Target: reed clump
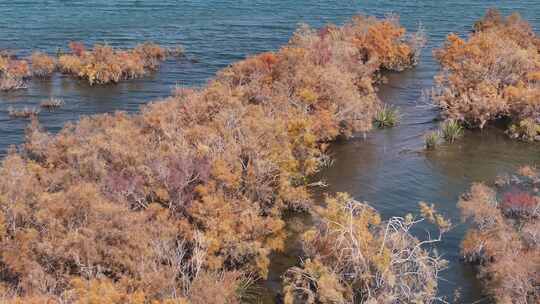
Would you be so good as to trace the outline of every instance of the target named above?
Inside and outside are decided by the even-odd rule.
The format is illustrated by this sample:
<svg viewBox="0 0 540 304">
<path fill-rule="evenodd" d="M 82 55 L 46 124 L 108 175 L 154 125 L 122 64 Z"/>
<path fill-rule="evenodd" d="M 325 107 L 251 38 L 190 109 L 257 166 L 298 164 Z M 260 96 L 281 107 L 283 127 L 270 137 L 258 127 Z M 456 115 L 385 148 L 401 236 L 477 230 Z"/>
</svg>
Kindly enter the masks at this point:
<svg viewBox="0 0 540 304">
<path fill-rule="evenodd" d="M 77 42 L 73 42 L 69 44 L 71 54 L 60 55 L 58 62 L 59 67 L 62 72 L 68 74 L 87 80 L 91 85 L 98 84 L 116 83 L 122 80 L 137 78 L 141 77 L 150 71 L 155 70 L 159 67 L 160 62 L 164 61 L 169 54 L 168 50 L 156 44 L 147 42 L 139 45 L 131 50 L 118 50 L 106 45 L 95 45 L 93 49 L 89 50 L 81 43 Z"/>
<path fill-rule="evenodd" d="M 287 210 L 312 208 L 307 179 L 327 161 L 324 142 L 371 129 L 375 112 L 382 106 L 374 91 L 375 74 L 382 69 L 403 69 L 415 63 L 420 38 L 406 34 L 395 19 L 356 18 L 341 27 L 330 25 L 318 31 L 304 25 L 295 33 L 290 42 L 279 50 L 250 57 L 223 70 L 202 89 L 177 89 L 174 96 L 143 107 L 140 114 L 132 115 L 121 113 L 85 117 L 75 124 L 69 124 L 55 136 L 45 133 L 34 121 L 27 132 L 27 139 L 20 153 L 10 152 L 0 167 L 0 266 L 0 290 L 9 301 L 36 299 L 67 299 L 75 303 L 85 303 L 89 299 L 109 299 L 113 303 L 239 303 L 246 276 L 267 277 L 270 252 L 283 249 L 286 234 L 282 214 Z M 59 64 L 63 70 L 98 84 L 141 72 L 139 63 L 126 70 L 123 56 L 145 62 L 144 67 L 151 66 L 165 55 L 157 48 L 146 46 L 130 52 L 116 51 L 102 45 L 89 52 L 82 45 L 72 44 L 72 54 L 60 57 Z"/>
<path fill-rule="evenodd" d="M 540 246 L 540 198 L 538 190 L 540 183 L 540 174 L 536 168 L 528 167 L 523 167 L 515 175 L 500 179 L 496 187 L 490 187 L 481 183 L 473 184 L 469 192 L 462 197 L 458 204 L 463 214 L 464 219 L 469 219 L 472 224 L 462 243 L 462 253 L 465 260 L 477 266 L 478 276 L 482 279 L 487 291 L 494 299 L 496 303 L 514 303 L 518 304 L 537 303 L 540 299 Z"/>
<path fill-rule="evenodd" d="M 508 130 L 512 137 L 528 140 L 539 140 L 540 104 L 540 88 L 538 84 L 540 77 L 540 40 L 529 24 L 516 13 L 504 18 L 496 9 L 487 12 L 484 18 L 475 23 L 474 31 L 467 39 L 463 39 L 454 34 L 449 35 L 443 47 L 434 52 L 443 69 L 435 78 L 437 85 L 434 100 L 442 109 L 444 117 L 456 120 L 470 127 L 483 128 L 486 124 L 502 119 L 509 119 L 514 127 Z M 524 123 L 533 127 L 520 128 Z"/>
<path fill-rule="evenodd" d="M 432 131 L 426 134 L 424 138 L 425 146 L 425 148 L 429 150 L 433 150 L 437 148 L 441 141 L 441 134 L 440 130 L 436 130 L 438 131 Z"/>
<path fill-rule="evenodd" d="M 447 142 L 452 143 L 463 136 L 464 132 L 463 128 L 460 123 L 456 120 L 448 120 L 444 122 L 443 122 L 440 127 L 440 133 L 442 138 Z"/>
</svg>

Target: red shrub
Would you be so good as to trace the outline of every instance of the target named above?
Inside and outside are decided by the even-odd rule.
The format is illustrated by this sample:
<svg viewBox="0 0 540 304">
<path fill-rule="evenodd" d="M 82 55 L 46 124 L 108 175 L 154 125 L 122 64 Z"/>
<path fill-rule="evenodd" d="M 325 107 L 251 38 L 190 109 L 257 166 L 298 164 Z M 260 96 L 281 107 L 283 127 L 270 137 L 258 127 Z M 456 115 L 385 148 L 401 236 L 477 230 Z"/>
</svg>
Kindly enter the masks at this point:
<svg viewBox="0 0 540 304">
<path fill-rule="evenodd" d="M 471 219 L 472 226 L 467 233 L 462 243 L 462 252 L 465 259 L 478 265 L 478 274 L 485 285 L 488 292 L 497 303 L 514 303 L 518 304 L 537 303 L 540 299 L 540 291 L 538 287 L 540 283 L 540 196 L 522 190 L 507 192 L 502 195 L 502 201 L 499 202 L 496 190 L 481 184 L 475 184 L 467 194 L 462 197 L 459 204 L 465 218 Z M 508 180 L 504 186 L 519 187 L 529 186 L 533 192 L 540 184 L 540 180 L 532 178 L 538 176 L 538 170 L 527 167 L 520 170 L 519 174 Z"/>
<path fill-rule="evenodd" d="M 83 43 L 81 42 L 70 42 L 69 45 L 69 47 L 72 52 L 75 56 L 79 56 L 79 57 L 83 56 L 86 51 L 86 49 Z"/>
<path fill-rule="evenodd" d="M 527 213 L 532 212 L 536 208 L 538 208 L 540 201 L 537 196 L 532 195 L 529 193 L 522 191 L 518 191 L 516 192 L 508 192 L 503 195 L 502 206 L 503 209 L 508 212 Z"/>
</svg>

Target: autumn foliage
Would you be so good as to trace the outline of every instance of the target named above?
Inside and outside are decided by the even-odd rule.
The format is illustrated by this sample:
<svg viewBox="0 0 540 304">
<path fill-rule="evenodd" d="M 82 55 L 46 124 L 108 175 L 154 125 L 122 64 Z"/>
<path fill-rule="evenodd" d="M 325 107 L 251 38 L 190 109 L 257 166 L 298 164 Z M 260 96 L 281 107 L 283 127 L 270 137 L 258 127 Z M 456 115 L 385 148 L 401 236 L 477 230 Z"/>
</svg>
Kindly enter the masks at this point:
<svg viewBox="0 0 540 304">
<path fill-rule="evenodd" d="M 30 71 L 28 63 L 26 60 L 22 60 L 15 58 L 8 53 L 2 52 L 4 53 L 0 53 L 0 91 L 6 91 L 20 89 L 25 88 L 24 80 L 30 76 Z"/>
<path fill-rule="evenodd" d="M 31 57 L 31 71 L 33 75 L 39 77 L 43 77 L 51 75 L 56 69 L 57 64 L 56 59 L 44 53 L 38 52 L 34 52 Z"/>
<path fill-rule="evenodd" d="M 106 45 L 95 45 L 92 50 L 87 50 L 83 44 L 78 42 L 71 42 L 69 46 L 71 50 L 71 54 L 61 55 L 58 60 L 59 68 L 63 73 L 70 74 L 88 81 L 91 85 L 96 84 L 116 83 L 123 80 L 141 77 L 149 71 L 157 69 L 161 61 L 165 60 L 168 55 L 168 51 L 158 45 L 151 43 L 140 44 L 131 50 L 118 50 Z"/>
<path fill-rule="evenodd" d="M 443 111 L 445 117 L 457 120 L 469 126 L 482 128 L 488 123 L 501 119 L 511 119 L 509 133 L 514 137 L 526 140 L 540 140 L 540 61 L 540 40 L 528 24 L 517 13 L 504 18 L 497 10 L 489 10 L 484 18 L 475 24 L 473 33 L 465 40 L 454 34 L 449 35 L 443 47 L 434 52 L 442 67 L 442 72 L 436 76 L 437 87 L 434 98 Z"/>
<path fill-rule="evenodd" d="M 77 124 L 69 124 L 55 136 L 46 133 L 34 122 L 28 131 L 26 145 L 17 153 L 13 151 L 4 159 L 0 172 L 0 288 L 6 299 L 17 302 L 43 298 L 54 302 L 101 303 L 235 303 L 241 300 L 241 291 L 247 276 L 264 277 L 268 274 L 270 252 L 282 249 L 286 235 L 282 215 L 285 210 L 311 207 L 306 177 L 316 172 L 325 158 L 323 141 L 371 129 L 373 116 L 380 104 L 373 87 L 375 73 L 381 69 L 402 69 L 415 63 L 418 50 L 418 37 L 407 38 L 395 19 L 378 20 L 373 18 L 357 17 L 342 27 L 329 26 L 320 32 L 303 26 L 281 50 L 247 58 L 222 71 L 202 89 L 178 89 L 171 98 L 146 105 L 137 116 L 120 113 L 82 118 Z M 72 53 L 59 58 L 60 69 L 87 79 L 92 83 L 103 83 L 137 75 L 156 64 L 165 55 L 152 45 L 143 45 L 131 51 L 117 51 L 105 46 L 97 46 L 90 52 L 81 45 L 72 44 Z"/>
<path fill-rule="evenodd" d="M 540 197 L 537 189 L 540 184 L 540 176 L 537 169 L 529 167 L 524 167 L 514 176 L 500 180 L 497 188 L 488 187 L 484 184 L 474 184 L 469 192 L 459 201 L 459 206 L 462 210 L 464 217 L 472 221 L 472 226 L 462 243 L 462 251 L 465 259 L 478 265 L 479 276 L 485 284 L 487 292 L 499 303 L 514 303 L 518 304 L 537 303 L 540 299 L 540 235 Z"/>
<path fill-rule="evenodd" d="M 290 268 L 285 275 L 283 291 L 285 304 L 309 303 L 437 303 L 437 288 L 438 272 L 446 267 L 446 262 L 428 248 L 428 244 L 440 241 L 442 234 L 450 228 L 450 223 L 434 210 L 432 205 L 421 203 L 421 210 L 426 219 L 436 224 L 439 228 L 440 233 L 438 238 L 421 241 L 410 234 L 411 227 L 424 219 L 416 219 L 410 214 L 405 217 L 393 217 L 384 223 L 377 211 L 365 203 L 358 202 L 342 192 L 333 197 L 329 197 L 326 202 L 326 206 L 317 210 L 318 225 L 304 233 L 303 239 L 305 259 L 301 266 Z"/>
</svg>

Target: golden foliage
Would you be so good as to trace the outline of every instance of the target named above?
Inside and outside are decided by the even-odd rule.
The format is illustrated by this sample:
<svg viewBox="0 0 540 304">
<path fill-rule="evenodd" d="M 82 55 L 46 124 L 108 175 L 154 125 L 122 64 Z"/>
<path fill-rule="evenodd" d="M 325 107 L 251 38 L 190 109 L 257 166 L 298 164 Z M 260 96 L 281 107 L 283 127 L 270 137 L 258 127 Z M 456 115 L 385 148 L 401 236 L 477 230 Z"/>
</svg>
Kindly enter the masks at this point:
<svg viewBox="0 0 540 304">
<path fill-rule="evenodd" d="M 88 81 L 91 85 L 96 84 L 116 83 L 122 80 L 136 78 L 143 76 L 149 70 L 156 70 L 161 61 L 165 60 L 168 55 L 167 50 L 155 44 L 148 42 L 137 46 L 132 50 L 116 50 L 109 46 L 105 45 L 95 45 L 93 50 L 86 50 L 82 44 L 78 43 L 69 43 L 73 54 L 63 55 L 59 57 L 59 66 L 62 72 L 74 75 Z"/>
<path fill-rule="evenodd" d="M 437 87 L 434 98 L 447 118 L 454 119 L 474 127 L 484 127 L 486 123 L 502 118 L 510 118 L 515 126 L 509 130 L 512 136 L 528 140 L 540 139 L 540 97 L 540 89 L 538 79 L 540 68 L 540 40 L 528 24 L 516 14 L 504 18 L 497 10 L 490 10 L 483 19 L 476 23 L 474 32 L 466 41 L 454 34 L 449 35 L 443 47 L 435 51 L 435 55 L 444 70 L 435 78 Z M 524 127 L 523 124 L 533 125 Z"/>
<path fill-rule="evenodd" d="M 75 292 L 86 300 L 101 292 L 108 301 L 162 301 L 181 298 L 196 303 L 235 303 L 239 295 L 231 291 L 241 277 L 236 271 L 264 278 L 268 272 L 270 252 L 283 249 L 286 236 L 282 216 L 285 210 L 311 207 L 306 178 L 317 171 L 324 159 L 324 141 L 370 129 L 373 115 L 380 103 L 373 87 L 374 73 L 385 66 L 376 59 L 366 62 L 355 40 L 365 27 L 376 26 L 380 21 L 370 18 L 367 26 L 357 20 L 341 28 L 333 27 L 335 35 L 325 36 L 304 27 L 296 33 L 289 44 L 276 53 L 267 53 L 249 58 L 223 70 L 202 89 L 176 90 L 174 97 L 144 106 L 139 114 L 130 116 L 122 113 L 84 117 L 76 124 L 69 124 L 55 136 L 45 133 L 35 124 L 28 130 L 26 143 L 21 154 L 12 153 L 6 157 L 0 170 L 0 212 L 5 222 L 1 241 L 0 264 L 3 275 L 0 280 L 21 296 L 49 295 L 57 298 L 81 286 L 73 282 L 83 282 L 86 289 Z M 116 81 L 137 75 L 166 56 L 157 47 L 147 44 L 130 51 L 117 51 L 105 45 L 87 51 L 81 44 L 71 44 L 72 54 L 59 57 L 59 66 L 64 72 L 77 75 L 94 83 Z M 376 224 L 376 216 L 366 217 L 366 224 Z M 396 36 L 390 40 L 396 44 L 408 44 Z M 378 258 L 374 265 L 386 265 L 386 258 Z M 379 243 L 367 239 L 365 246 L 371 248 Z M 216 282 L 215 289 L 209 290 L 209 282 Z M 394 62 L 408 62 L 405 58 Z"/>
<path fill-rule="evenodd" d="M 31 57 L 31 69 L 34 76 L 42 77 L 51 75 L 56 69 L 56 60 L 46 54 L 39 52 L 34 52 Z"/>
<path fill-rule="evenodd" d="M 0 91 L 6 91 L 19 89 L 27 87 L 25 86 L 24 79 L 30 76 L 30 70 L 28 64 L 26 60 L 20 60 L 15 58 L 8 54 L 4 53 L 0 53 Z"/>
</svg>

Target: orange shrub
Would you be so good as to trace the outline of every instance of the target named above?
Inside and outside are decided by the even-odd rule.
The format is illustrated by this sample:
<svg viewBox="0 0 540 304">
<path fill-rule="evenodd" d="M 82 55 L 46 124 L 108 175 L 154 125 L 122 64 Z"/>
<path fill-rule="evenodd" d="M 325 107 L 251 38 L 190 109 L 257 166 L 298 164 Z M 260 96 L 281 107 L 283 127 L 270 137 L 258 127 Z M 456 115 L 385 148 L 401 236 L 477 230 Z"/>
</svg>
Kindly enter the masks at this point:
<svg viewBox="0 0 540 304">
<path fill-rule="evenodd" d="M 31 57 L 31 69 L 34 76 L 42 77 L 50 75 L 55 71 L 56 67 L 56 60 L 46 54 L 38 52 L 34 52 Z"/>
<path fill-rule="evenodd" d="M 459 201 L 459 206 L 462 210 L 465 219 L 472 219 L 472 227 L 467 233 L 462 243 L 462 252 L 467 261 L 474 263 L 478 266 L 479 276 L 484 281 L 488 293 L 493 296 L 497 303 L 514 303 L 518 304 L 537 303 L 540 299 L 540 292 L 538 288 L 540 281 L 540 198 L 538 191 L 540 180 L 538 170 L 527 167 L 519 171 L 518 175 L 504 180 L 496 190 L 483 184 L 474 184 L 469 192 Z"/>
<path fill-rule="evenodd" d="M 376 58 L 366 62 L 351 33 L 360 25 L 357 21 L 332 30 L 334 34 L 321 37 L 316 31 L 305 28 L 298 31 L 289 44 L 277 52 L 251 57 L 219 72 L 218 76 L 202 89 L 177 90 L 173 97 L 143 107 L 140 114 L 130 116 L 122 113 L 84 117 L 76 124 L 69 124 L 55 136 L 45 133 L 34 123 L 27 133 L 27 141 L 21 154 L 12 153 L 4 159 L 0 172 L 0 217 L 5 224 L 1 226 L 0 279 L 5 288 L 23 297 L 47 295 L 58 297 L 79 289 L 76 279 L 88 281 L 91 291 L 104 289 L 114 299 L 136 296 L 146 302 L 188 299 L 195 304 L 218 300 L 233 304 L 239 297 L 232 289 L 238 286 L 241 275 L 234 275 L 237 271 L 263 278 L 268 274 L 270 252 L 283 249 L 286 234 L 282 214 L 288 209 L 310 209 L 311 198 L 307 188 L 308 176 L 316 172 L 325 159 L 323 142 L 371 128 L 373 114 L 380 103 L 373 88 L 374 73 L 384 67 Z M 130 73 L 138 75 L 140 66 L 164 57 L 153 45 L 145 45 L 133 51 L 116 51 L 106 46 L 97 46 L 91 51 L 72 44 L 73 54 L 59 57 L 59 66 L 67 73 L 79 75 L 94 84 L 123 79 Z M 398 38 L 393 43 L 407 45 Z"/>
<path fill-rule="evenodd" d="M 0 54 L 0 90 L 5 91 L 13 90 L 17 89 L 26 88 L 25 81 L 24 83 L 25 78 L 29 77 L 30 73 L 28 63 L 24 60 L 18 60 L 12 57 L 11 55 L 3 53 L 4 54 Z"/>
<path fill-rule="evenodd" d="M 449 35 L 443 47 L 435 52 L 435 56 L 439 61 L 443 69 L 435 78 L 437 86 L 434 98 L 437 104 L 441 107 L 446 118 L 458 120 L 472 127 L 482 128 L 488 123 L 503 118 L 511 118 L 513 126 L 508 130 L 512 136 L 528 140 L 540 140 L 540 90 L 537 83 L 540 70 L 540 40 L 528 24 L 516 14 L 504 18 L 496 10 L 490 10 L 483 19 L 476 23 L 474 32 L 466 41 L 454 34 Z M 527 128 L 523 126 L 525 120 L 532 127 Z"/>
<path fill-rule="evenodd" d="M 120 51 L 105 45 L 95 45 L 93 50 L 86 50 L 83 44 L 74 42 L 69 44 L 72 54 L 59 56 L 59 66 L 62 72 L 74 75 L 88 81 L 91 85 L 96 84 L 116 83 L 122 80 L 136 78 L 143 76 L 149 70 L 157 69 L 161 61 L 165 60 L 168 55 L 168 51 L 155 44 L 150 43 L 146 43 L 139 45 L 132 50 Z"/>
</svg>

